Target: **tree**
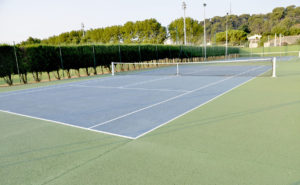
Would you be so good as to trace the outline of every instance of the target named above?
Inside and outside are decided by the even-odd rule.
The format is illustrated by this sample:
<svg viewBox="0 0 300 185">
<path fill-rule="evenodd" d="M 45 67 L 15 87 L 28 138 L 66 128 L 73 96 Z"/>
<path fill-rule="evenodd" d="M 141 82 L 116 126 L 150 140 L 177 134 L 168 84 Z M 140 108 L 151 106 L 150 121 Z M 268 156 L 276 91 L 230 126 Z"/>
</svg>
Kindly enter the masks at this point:
<svg viewBox="0 0 300 185">
<path fill-rule="evenodd" d="M 247 40 L 247 33 L 241 30 L 229 30 L 228 33 L 228 39 L 229 43 L 234 44 L 232 45 L 236 45 L 241 44 L 239 43 Z M 216 34 L 216 41 L 219 42 L 225 42 L 226 40 L 226 32 L 220 32 Z"/>
<path fill-rule="evenodd" d="M 123 42 L 126 43 L 130 43 L 134 42 L 136 31 L 136 26 L 134 22 L 128 21 L 130 22 L 125 23 L 123 27 L 122 25 L 121 31 L 122 37 Z"/>
<path fill-rule="evenodd" d="M 187 42 L 193 44 L 198 44 L 201 42 L 200 39 L 202 36 L 203 31 L 203 27 L 201 26 L 200 22 L 189 17 L 187 18 L 186 19 L 186 30 Z M 168 27 L 169 32 L 171 40 L 174 42 L 178 41 L 176 40 L 178 39 L 182 45 L 184 42 L 184 23 L 183 18 L 181 18 L 173 21 L 172 21 Z"/>
<path fill-rule="evenodd" d="M 275 23 L 280 21 L 280 20 L 284 18 L 285 14 L 285 8 L 281 7 L 280 7 L 273 9 L 270 19 L 271 17 L 271 21 L 272 19 Z"/>
<path fill-rule="evenodd" d="M 149 19 L 142 21 L 138 21 L 134 24 L 136 24 L 136 31 L 135 29 L 137 43 L 145 43 L 158 44 L 162 44 L 166 38 L 167 33 L 166 32 L 166 28 L 161 25 L 156 19 Z"/>
<path fill-rule="evenodd" d="M 294 26 L 290 28 L 290 34 L 293 35 L 299 35 L 300 33 L 300 24 L 296 25 L 294 25 Z"/>
<path fill-rule="evenodd" d="M 251 33 L 256 34 L 262 34 L 264 32 L 263 28 L 265 17 L 264 15 L 254 15 L 249 18 L 249 28 L 251 32 Z"/>
<path fill-rule="evenodd" d="M 20 43 L 21 45 L 25 45 L 40 44 L 41 42 L 41 40 L 37 38 L 29 37 L 27 40 Z"/>
<path fill-rule="evenodd" d="M 40 43 L 56 45 L 59 44 L 80 44 L 93 42 L 107 44 L 113 44 L 124 43 L 128 44 L 133 43 L 137 43 L 162 44 L 168 36 L 174 42 L 178 41 L 183 44 L 183 18 L 179 18 L 171 22 L 168 26 L 169 32 L 167 36 L 167 30 L 155 19 L 148 19 L 141 21 L 132 22 L 132 21 L 127 22 L 123 25 L 118 25 L 107 27 L 87 30 L 85 36 L 83 36 L 82 30 L 66 32 L 43 40 L 36 39 L 31 37 L 22 43 L 23 45 Z M 275 33 L 287 35 L 292 35 L 299 34 L 298 29 L 296 25 L 300 24 L 300 7 L 296 7 L 294 4 L 285 8 L 283 7 L 274 8 L 272 12 L 265 14 L 256 14 L 250 16 L 249 14 L 222 16 L 216 16 L 206 20 L 206 30 L 207 38 L 214 41 L 216 33 L 223 32 L 226 30 L 226 24 L 230 30 L 241 30 L 249 34 L 260 34 L 264 36 L 271 35 Z M 200 44 L 201 42 L 203 30 L 203 21 L 200 22 L 191 18 L 186 18 L 187 32 L 187 41 L 192 44 Z"/>
</svg>

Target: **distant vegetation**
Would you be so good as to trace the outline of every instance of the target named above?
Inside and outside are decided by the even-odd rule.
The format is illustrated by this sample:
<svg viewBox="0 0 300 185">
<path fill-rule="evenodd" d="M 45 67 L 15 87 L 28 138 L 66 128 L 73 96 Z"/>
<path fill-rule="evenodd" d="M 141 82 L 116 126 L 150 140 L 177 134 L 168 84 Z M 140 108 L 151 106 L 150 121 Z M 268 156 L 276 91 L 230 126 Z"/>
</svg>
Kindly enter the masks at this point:
<svg viewBox="0 0 300 185">
<path fill-rule="evenodd" d="M 148 19 L 143 21 L 131 22 L 122 25 L 93 29 L 83 32 L 83 30 L 72 31 L 61 34 L 57 36 L 52 36 L 47 39 L 42 40 L 30 37 L 25 41 L 20 44 L 22 45 L 35 44 L 47 44 L 51 45 L 66 44 L 80 44 L 91 43 L 114 44 L 124 43 L 129 44 L 133 43 L 138 44 L 163 44 L 169 37 L 174 43 L 183 44 L 183 18 L 180 18 L 173 21 L 166 27 L 162 26 L 156 19 Z M 269 35 L 273 36 L 274 34 L 293 35 L 300 35 L 300 8 L 293 5 L 286 8 L 282 7 L 275 8 L 271 13 L 248 15 L 250 14 L 222 16 L 224 17 L 216 16 L 206 20 L 207 39 L 213 43 L 224 41 L 224 32 L 226 28 L 226 23 L 227 21 L 229 32 L 229 43 L 234 44 L 246 41 L 247 35 L 261 34 L 265 38 Z M 187 28 L 187 41 L 191 44 L 200 44 L 203 39 L 203 21 L 201 22 L 191 18 L 186 18 Z"/>
<path fill-rule="evenodd" d="M 61 44 L 80 44 L 91 43 L 114 44 L 123 43 L 127 44 L 131 43 L 142 44 L 159 44 L 163 43 L 167 36 L 166 28 L 161 25 L 157 20 L 153 19 L 146 19 L 148 20 L 133 22 L 128 22 L 122 26 L 109 26 L 111 27 L 93 29 L 83 32 L 83 30 L 74 31 L 63 33 L 57 36 L 53 36 L 48 38 L 49 39 L 42 40 L 30 38 L 26 41 L 20 44 L 23 45 L 37 43 L 54 45 Z"/>
<path fill-rule="evenodd" d="M 196 20 L 189 17 L 187 18 L 186 19 L 186 27 L 187 43 L 194 44 L 201 44 L 201 40 L 203 35 L 203 31 L 204 31 L 203 27 L 200 22 Z M 175 43 L 179 44 L 183 44 L 184 42 L 184 23 L 183 18 L 179 18 L 181 19 L 177 19 L 171 22 L 169 26 L 168 25 L 169 35 L 170 39 Z"/>
<path fill-rule="evenodd" d="M 263 14 L 255 14 L 250 16 L 249 14 L 244 14 L 239 16 L 235 15 L 228 15 L 228 28 L 236 30 L 242 30 L 249 34 L 253 34 L 272 35 L 276 33 L 286 35 L 295 35 L 300 34 L 300 8 L 293 5 L 285 8 L 281 7 L 275 8 L 271 13 Z M 208 22 L 207 27 L 207 31 L 212 37 L 216 33 L 220 32 L 225 30 L 226 22 L 226 17 L 219 17 L 217 16 L 212 18 Z"/>
</svg>

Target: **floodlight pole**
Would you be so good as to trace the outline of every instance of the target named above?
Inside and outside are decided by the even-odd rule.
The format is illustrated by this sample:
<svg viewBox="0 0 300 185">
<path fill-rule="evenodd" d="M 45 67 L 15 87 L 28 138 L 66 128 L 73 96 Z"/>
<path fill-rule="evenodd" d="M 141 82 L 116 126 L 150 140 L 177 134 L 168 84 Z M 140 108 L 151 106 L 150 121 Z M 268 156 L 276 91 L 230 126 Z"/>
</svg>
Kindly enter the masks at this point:
<svg viewBox="0 0 300 185">
<path fill-rule="evenodd" d="M 176 45 L 178 45 L 179 41 L 178 43 L 179 38 L 178 33 L 178 29 L 176 25 Z"/>
<path fill-rule="evenodd" d="M 204 10 L 204 58 L 206 61 L 206 29 L 205 14 L 205 8 L 207 4 L 205 3 L 203 4 Z"/>
<path fill-rule="evenodd" d="M 82 36 L 84 37 L 85 36 L 84 23 L 81 23 L 81 27 L 83 34 Z"/>
<path fill-rule="evenodd" d="M 225 59 L 227 59 L 228 51 L 228 14 L 227 12 L 226 21 L 226 37 L 225 52 Z"/>
<path fill-rule="evenodd" d="M 184 45 L 188 44 L 187 43 L 186 34 L 186 7 L 187 7 L 185 2 L 183 0 L 182 7 L 184 11 L 184 21 L 183 19 L 184 23 Z"/>
</svg>

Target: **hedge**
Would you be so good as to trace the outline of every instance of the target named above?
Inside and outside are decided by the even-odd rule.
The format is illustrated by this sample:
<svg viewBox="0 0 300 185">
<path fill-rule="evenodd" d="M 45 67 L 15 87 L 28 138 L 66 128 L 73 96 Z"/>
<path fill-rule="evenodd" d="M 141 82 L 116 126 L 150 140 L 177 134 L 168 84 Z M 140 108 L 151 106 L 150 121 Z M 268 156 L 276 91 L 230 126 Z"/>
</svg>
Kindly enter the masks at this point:
<svg viewBox="0 0 300 185">
<path fill-rule="evenodd" d="M 89 72 L 88 68 L 94 68 L 95 73 L 98 66 L 109 68 L 112 61 L 117 62 L 140 62 L 163 59 L 169 58 L 170 59 L 181 58 L 179 59 L 198 57 L 203 57 L 203 47 L 187 46 L 149 45 L 92 45 L 70 46 L 59 46 L 37 45 L 22 47 L 17 47 L 6 45 L 0 45 L 0 78 L 4 78 L 9 85 L 13 85 L 12 75 L 18 74 L 17 64 L 19 68 L 20 77 L 23 83 L 27 83 L 27 74 L 31 73 L 37 82 L 41 80 L 41 73 L 46 72 L 50 81 L 50 72 L 55 72 L 55 78 L 60 79 L 60 70 L 65 70 L 70 79 L 70 69 L 77 70 L 79 75 L 79 69 L 85 68 L 88 76 Z M 225 47 L 215 46 L 217 47 L 207 47 L 207 57 L 216 56 L 223 56 L 225 53 Z M 238 48 L 228 48 L 228 54 L 240 53 Z"/>
</svg>

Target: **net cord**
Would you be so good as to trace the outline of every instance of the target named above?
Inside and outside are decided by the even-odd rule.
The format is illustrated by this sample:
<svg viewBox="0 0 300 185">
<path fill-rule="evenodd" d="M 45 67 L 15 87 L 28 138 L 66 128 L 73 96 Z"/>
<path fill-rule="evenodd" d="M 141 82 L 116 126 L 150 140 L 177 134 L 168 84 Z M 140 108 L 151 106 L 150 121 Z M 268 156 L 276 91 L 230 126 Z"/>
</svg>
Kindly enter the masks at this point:
<svg viewBox="0 0 300 185">
<path fill-rule="evenodd" d="M 268 52 L 254 53 L 241 53 L 238 55 L 262 55 L 265 54 L 263 55 L 274 54 L 282 54 L 293 53 L 297 53 L 300 51 L 288 51 L 286 52 Z"/>
<path fill-rule="evenodd" d="M 174 65 L 178 64 L 180 65 L 197 64 L 220 64 L 225 63 L 223 64 L 230 63 L 239 63 L 246 62 L 244 63 L 251 62 L 258 62 L 269 61 L 271 62 L 273 58 L 269 57 L 270 58 L 256 59 L 247 59 L 235 60 L 227 61 L 229 60 L 217 61 L 199 62 L 187 62 L 177 63 L 173 63 L 165 62 L 167 63 L 161 62 L 162 63 L 157 62 L 149 63 L 138 62 L 134 63 L 118 62 L 114 62 L 113 61 L 114 65 L 121 64 L 127 64 L 146 65 L 164 65 L 164 64 L 168 65 L 172 64 Z"/>
<path fill-rule="evenodd" d="M 179 76 L 179 65 L 198 64 L 220 64 L 225 63 L 223 64 L 230 63 L 238 63 L 257 62 L 262 62 L 267 61 L 272 62 L 272 77 L 276 77 L 276 57 L 272 57 L 274 58 L 253 59 L 234 60 L 230 61 L 225 60 L 221 61 L 217 61 L 199 62 L 192 62 L 174 63 L 160 63 L 156 62 L 150 63 L 143 63 L 139 62 L 135 63 L 115 62 L 111 62 L 111 70 L 112 76 L 115 76 L 115 65 L 120 64 L 124 64 L 131 65 L 129 64 L 137 65 L 135 64 L 146 65 L 176 65 L 176 75 Z"/>
</svg>

